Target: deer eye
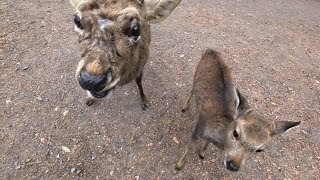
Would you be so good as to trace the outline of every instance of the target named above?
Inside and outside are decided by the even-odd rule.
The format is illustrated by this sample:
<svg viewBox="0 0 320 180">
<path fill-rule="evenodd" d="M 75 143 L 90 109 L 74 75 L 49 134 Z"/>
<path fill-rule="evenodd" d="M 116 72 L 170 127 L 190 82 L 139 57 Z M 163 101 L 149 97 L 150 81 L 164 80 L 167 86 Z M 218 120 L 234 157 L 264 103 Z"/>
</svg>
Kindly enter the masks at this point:
<svg viewBox="0 0 320 180">
<path fill-rule="evenodd" d="M 134 25 L 131 29 L 131 34 L 132 36 L 136 36 L 136 37 L 140 35 L 140 26 L 141 25 L 138 24 Z"/>
<path fill-rule="evenodd" d="M 233 132 L 233 135 L 237 141 L 239 139 L 239 135 L 237 131 L 235 129 Z"/>
<path fill-rule="evenodd" d="M 77 15 L 75 15 L 74 20 L 74 22 L 78 28 L 83 29 L 82 25 L 81 24 L 81 20 L 79 16 Z"/>
<path fill-rule="evenodd" d="M 258 149 L 258 150 L 255 151 L 257 152 L 263 152 L 263 150 L 262 149 Z"/>
</svg>

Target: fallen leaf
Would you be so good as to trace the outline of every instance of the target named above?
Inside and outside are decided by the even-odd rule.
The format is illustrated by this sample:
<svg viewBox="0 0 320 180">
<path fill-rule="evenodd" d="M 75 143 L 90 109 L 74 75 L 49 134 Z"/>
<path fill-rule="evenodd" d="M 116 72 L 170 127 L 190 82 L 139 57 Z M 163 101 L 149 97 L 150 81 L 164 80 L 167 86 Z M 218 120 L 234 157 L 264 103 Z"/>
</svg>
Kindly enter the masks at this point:
<svg viewBox="0 0 320 180">
<path fill-rule="evenodd" d="M 178 137 L 173 137 L 174 142 L 178 144 L 179 144 L 179 142 L 177 138 Z"/>
<path fill-rule="evenodd" d="M 71 151 L 68 147 L 64 146 L 61 146 L 62 150 L 66 152 L 70 153 Z"/>
</svg>

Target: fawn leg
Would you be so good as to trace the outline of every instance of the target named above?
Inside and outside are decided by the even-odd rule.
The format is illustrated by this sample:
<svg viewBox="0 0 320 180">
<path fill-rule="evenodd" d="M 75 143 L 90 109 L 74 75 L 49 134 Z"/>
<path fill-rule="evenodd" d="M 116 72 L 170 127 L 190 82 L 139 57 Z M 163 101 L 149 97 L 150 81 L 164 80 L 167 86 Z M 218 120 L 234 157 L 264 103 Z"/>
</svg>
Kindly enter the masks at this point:
<svg viewBox="0 0 320 180">
<path fill-rule="evenodd" d="M 190 100 L 193 94 L 193 90 L 191 90 L 190 94 L 186 100 L 183 106 L 182 111 L 183 112 L 184 112 L 188 109 L 190 104 Z"/>
<path fill-rule="evenodd" d="M 206 140 L 205 141 L 203 145 L 199 151 L 199 156 L 201 159 L 205 159 L 204 158 L 205 151 L 210 143 L 210 141 Z"/>
<path fill-rule="evenodd" d="M 175 168 L 176 170 L 180 170 L 184 167 L 186 160 L 187 156 L 189 153 L 189 152 L 193 150 L 193 145 L 194 147 L 193 143 L 189 143 L 186 149 L 181 157 L 177 163 L 176 162 Z"/>
</svg>

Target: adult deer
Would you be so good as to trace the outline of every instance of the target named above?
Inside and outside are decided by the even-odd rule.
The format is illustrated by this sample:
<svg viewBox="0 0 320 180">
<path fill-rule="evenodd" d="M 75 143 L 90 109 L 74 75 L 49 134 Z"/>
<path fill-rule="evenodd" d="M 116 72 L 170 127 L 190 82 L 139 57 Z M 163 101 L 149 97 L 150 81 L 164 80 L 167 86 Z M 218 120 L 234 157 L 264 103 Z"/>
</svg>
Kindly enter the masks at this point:
<svg viewBox="0 0 320 180">
<path fill-rule="evenodd" d="M 154 2 L 141 0 L 69 0 L 76 11 L 74 19 L 75 29 L 79 33 L 80 55 L 80 60 L 76 72 L 76 77 L 83 89 L 87 90 L 88 94 L 87 105 L 91 105 L 96 98 L 110 97 L 117 86 L 121 86 L 130 82 L 135 79 L 138 86 L 141 98 L 141 106 L 144 111 L 149 105 L 143 90 L 142 84 L 143 68 L 147 61 L 149 55 L 150 35 L 150 23 L 156 23 L 161 21 L 167 17 L 175 8 L 179 4 L 181 0 L 155 0 Z"/>
</svg>

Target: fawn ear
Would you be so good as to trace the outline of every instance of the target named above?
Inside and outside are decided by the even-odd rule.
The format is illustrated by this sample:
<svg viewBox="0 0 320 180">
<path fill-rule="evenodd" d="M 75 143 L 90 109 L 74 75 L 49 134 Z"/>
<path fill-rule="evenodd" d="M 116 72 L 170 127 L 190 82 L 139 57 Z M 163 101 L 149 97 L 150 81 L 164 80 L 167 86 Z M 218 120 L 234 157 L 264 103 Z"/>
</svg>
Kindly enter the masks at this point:
<svg viewBox="0 0 320 180">
<path fill-rule="evenodd" d="M 147 0 L 145 1 L 147 8 L 147 18 L 150 23 L 156 23 L 160 22 L 170 15 L 170 14 L 176 7 L 180 2 L 182 0 L 157 0 L 153 1 L 151 0 Z"/>
<path fill-rule="evenodd" d="M 70 3 L 75 9 L 81 1 L 84 1 L 82 0 L 69 0 Z"/>
<path fill-rule="evenodd" d="M 247 113 L 251 112 L 251 110 L 248 102 L 246 98 L 242 95 L 238 89 L 234 89 L 236 90 L 237 101 L 236 104 L 237 108 L 236 106 L 237 117 L 244 116 L 245 113 Z"/>
<path fill-rule="evenodd" d="M 276 135 L 281 134 L 289 129 L 298 125 L 302 122 L 300 121 L 296 122 L 288 121 L 275 121 L 274 123 L 274 127 L 272 131 L 272 136 Z"/>
</svg>

